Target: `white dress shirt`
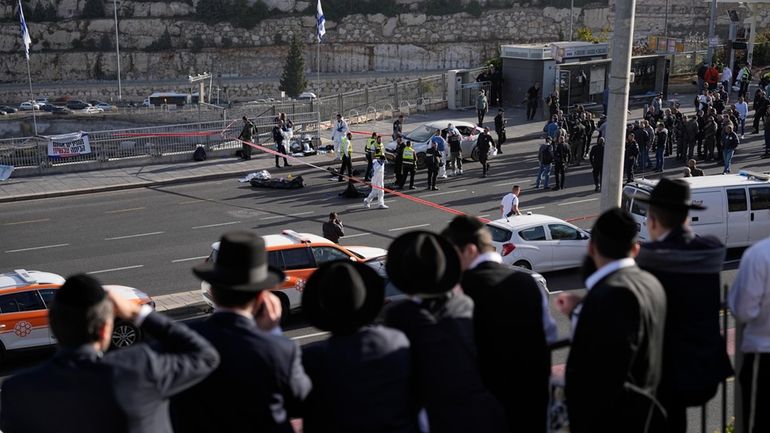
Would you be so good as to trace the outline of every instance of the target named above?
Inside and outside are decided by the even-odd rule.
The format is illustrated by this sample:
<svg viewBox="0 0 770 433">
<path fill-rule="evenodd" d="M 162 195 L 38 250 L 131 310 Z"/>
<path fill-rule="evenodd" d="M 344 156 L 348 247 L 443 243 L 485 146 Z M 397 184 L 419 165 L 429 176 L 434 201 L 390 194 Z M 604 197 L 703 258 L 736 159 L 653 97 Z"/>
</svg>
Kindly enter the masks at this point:
<svg viewBox="0 0 770 433">
<path fill-rule="evenodd" d="M 770 353 L 770 301 L 770 249 L 770 238 L 766 238 L 746 250 L 742 257 L 739 269 L 728 295 L 727 303 L 732 313 L 739 322 L 746 324 L 741 349 L 745 353 Z"/>
</svg>

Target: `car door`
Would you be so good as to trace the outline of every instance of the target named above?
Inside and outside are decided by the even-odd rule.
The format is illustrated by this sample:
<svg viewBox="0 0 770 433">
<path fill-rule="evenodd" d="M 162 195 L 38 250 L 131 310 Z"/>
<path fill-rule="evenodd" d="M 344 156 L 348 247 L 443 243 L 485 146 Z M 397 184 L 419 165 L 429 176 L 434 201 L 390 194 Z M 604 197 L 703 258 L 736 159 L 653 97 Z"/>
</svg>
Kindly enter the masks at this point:
<svg viewBox="0 0 770 433">
<path fill-rule="evenodd" d="M 748 242 L 753 243 L 770 236 L 770 186 L 758 186 L 756 187 L 749 187 L 750 208 L 749 221 L 749 231 Z"/>
<path fill-rule="evenodd" d="M 746 189 L 745 187 L 726 188 L 726 197 L 728 205 L 727 219 L 724 234 L 726 235 L 719 237 L 723 239 L 727 247 L 736 247 L 748 244 L 749 238 L 749 222 L 750 214 L 748 204 Z"/>
<path fill-rule="evenodd" d="M 303 246 L 296 248 L 287 248 L 280 251 L 282 259 L 283 269 L 288 278 L 293 276 L 284 283 L 283 287 L 293 287 L 295 279 L 307 280 L 315 269 L 315 262 L 308 246 Z"/>
<path fill-rule="evenodd" d="M 315 246 L 311 248 L 315 262 L 316 267 L 319 267 L 323 264 L 331 261 L 340 260 L 351 260 L 351 256 L 346 253 L 338 248 L 331 246 Z"/>
<path fill-rule="evenodd" d="M 570 225 L 558 223 L 548 224 L 548 229 L 551 239 L 556 242 L 553 248 L 553 262 L 554 270 L 579 267 L 582 263 L 583 258 L 587 252 L 588 236 L 576 227 Z"/>
<path fill-rule="evenodd" d="M 48 323 L 48 312 L 40 295 L 35 289 L 23 291 L 0 296 L 0 335 L 6 350 L 12 350 L 52 345 Z"/>
<path fill-rule="evenodd" d="M 536 225 L 518 230 L 517 235 L 522 241 L 516 244 L 516 248 L 513 252 L 514 258 L 513 264 L 520 260 L 525 260 L 530 263 L 531 269 L 539 272 L 551 270 L 553 265 L 553 247 L 555 242 L 547 237 L 546 232 L 546 228 L 542 225 Z"/>
</svg>

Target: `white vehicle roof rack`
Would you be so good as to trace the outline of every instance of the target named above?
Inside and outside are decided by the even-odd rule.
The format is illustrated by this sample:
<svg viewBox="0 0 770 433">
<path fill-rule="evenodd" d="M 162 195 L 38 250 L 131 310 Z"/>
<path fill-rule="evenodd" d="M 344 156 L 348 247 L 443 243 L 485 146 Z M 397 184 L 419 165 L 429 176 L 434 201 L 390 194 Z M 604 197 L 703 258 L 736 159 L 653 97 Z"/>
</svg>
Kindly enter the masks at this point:
<svg viewBox="0 0 770 433">
<path fill-rule="evenodd" d="M 311 243 L 311 239 L 299 233 L 293 230 L 284 230 L 283 229 L 282 234 L 295 240 L 302 243 Z"/>
<path fill-rule="evenodd" d="M 25 269 L 15 269 L 14 272 L 21 280 L 28 284 L 33 284 L 37 282 L 37 280 L 30 275 Z"/>
<path fill-rule="evenodd" d="M 770 175 L 769 175 L 765 173 L 759 173 L 751 171 L 745 170 L 741 170 L 739 173 L 740 176 L 744 176 L 750 179 L 755 178 L 753 179 L 764 181 L 769 181 L 770 179 Z"/>
</svg>

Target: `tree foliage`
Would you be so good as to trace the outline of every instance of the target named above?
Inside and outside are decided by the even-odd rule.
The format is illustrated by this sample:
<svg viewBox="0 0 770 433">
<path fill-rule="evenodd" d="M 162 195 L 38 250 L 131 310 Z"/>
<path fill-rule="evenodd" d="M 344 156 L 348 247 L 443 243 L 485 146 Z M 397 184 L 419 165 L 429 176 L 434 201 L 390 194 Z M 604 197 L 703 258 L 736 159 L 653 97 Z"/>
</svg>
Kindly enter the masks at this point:
<svg viewBox="0 0 770 433">
<path fill-rule="evenodd" d="M 105 13 L 104 4 L 102 0 L 86 0 L 83 10 L 81 14 L 82 18 L 101 18 L 105 17 Z"/>
<path fill-rule="evenodd" d="M 238 27 L 250 29 L 262 20 L 270 16 L 271 12 L 263 2 L 257 1 L 250 5 L 248 0 L 199 0 L 196 9 L 196 15 L 200 20 L 211 24 L 219 22 L 229 22 Z"/>
<path fill-rule="evenodd" d="M 296 36 L 292 36 L 290 47 L 280 82 L 279 89 L 285 92 L 289 97 L 296 97 L 307 88 L 307 82 L 305 77 L 304 62 L 301 44 Z"/>
<path fill-rule="evenodd" d="M 58 18 L 58 16 L 56 8 L 53 4 L 49 2 L 45 4 L 41 1 L 38 1 L 35 5 L 30 16 L 30 21 L 35 22 L 41 22 L 56 21 Z"/>
</svg>

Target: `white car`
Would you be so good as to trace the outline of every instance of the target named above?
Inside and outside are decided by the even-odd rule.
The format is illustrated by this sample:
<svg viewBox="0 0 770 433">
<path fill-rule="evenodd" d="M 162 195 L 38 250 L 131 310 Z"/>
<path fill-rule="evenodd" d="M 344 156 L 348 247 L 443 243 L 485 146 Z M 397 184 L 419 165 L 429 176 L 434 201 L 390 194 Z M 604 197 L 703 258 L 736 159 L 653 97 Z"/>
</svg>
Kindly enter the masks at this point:
<svg viewBox="0 0 770 433">
<path fill-rule="evenodd" d="M 104 111 L 111 111 L 116 109 L 116 107 L 108 103 L 104 102 L 96 101 L 96 103 L 92 105 L 96 108 L 102 109 Z"/>
<path fill-rule="evenodd" d="M 82 110 L 84 113 L 91 114 L 96 114 L 103 113 L 104 111 L 104 109 L 97 107 L 91 106 L 89 106 Z"/>
<path fill-rule="evenodd" d="M 48 104 L 49 102 L 47 97 L 39 97 L 35 99 L 35 102 L 40 106 Z"/>
<path fill-rule="evenodd" d="M 315 93 L 311 92 L 303 92 L 295 99 L 300 100 L 312 100 L 317 99 L 317 97 Z"/>
<path fill-rule="evenodd" d="M 39 110 L 40 106 L 37 102 L 33 101 L 25 101 L 20 104 L 19 109 L 25 111 L 35 110 Z"/>
<path fill-rule="evenodd" d="M 505 263 L 526 268 L 539 272 L 552 271 L 580 267 L 587 251 L 590 234 L 584 230 L 558 218 L 539 214 L 528 214 L 495 220 L 486 224 L 492 235 L 493 244 Z"/>
<path fill-rule="evenodd" d="M 459 130 L 462 136 L 461 141 L 461 147 L 463 158 L 469 158 L 475 161 L 479 160 L 478 150 L 476 146 L 478 137 L 483 129 L 469 122 L 462 121 L 440 120 L 427 123 L 419 126 L 410 132 L 403 135 L 401 139 L 410 141 L 415 152 L 417 163 L 417 168 L 424 168 L 425 154 L 428 148 L 428 142 L 437 130 L 441 130 L 444 137 L 450 123 Z M 390 160 L 394 160 L 396 156 L 397 141 L 392 141 L 385 145 L 386 158 Z"/>
</svg>

